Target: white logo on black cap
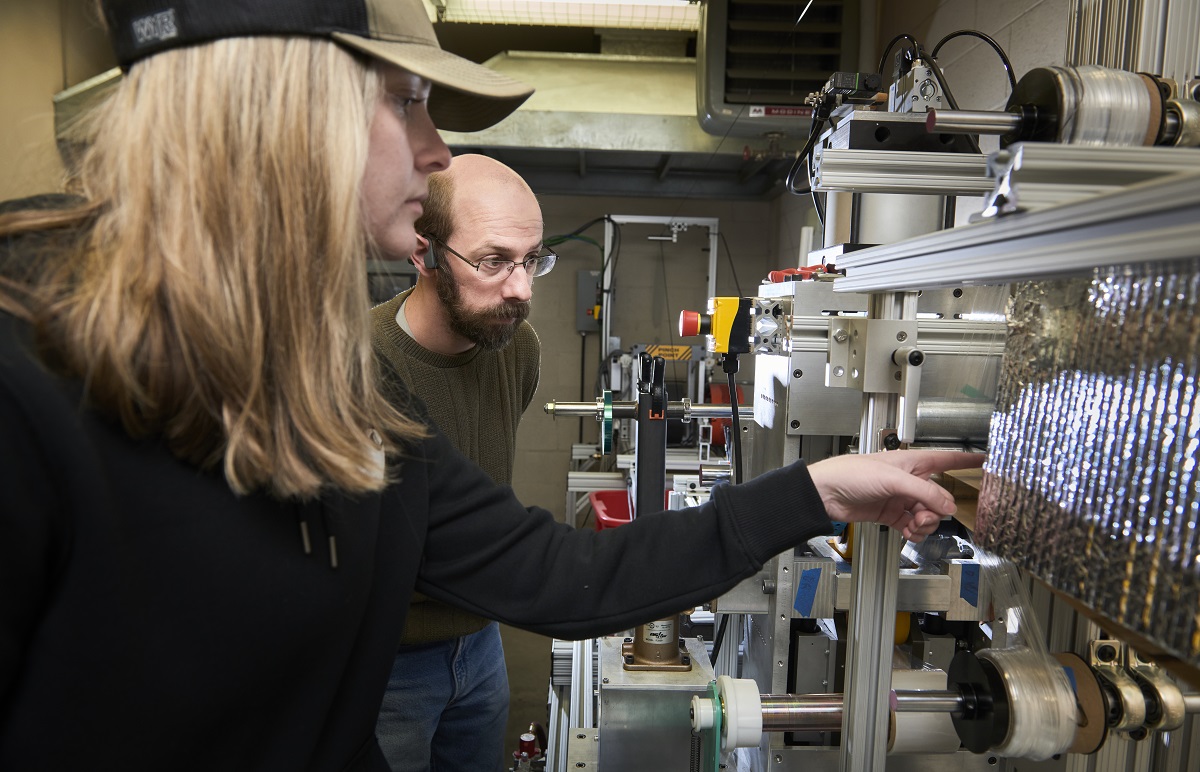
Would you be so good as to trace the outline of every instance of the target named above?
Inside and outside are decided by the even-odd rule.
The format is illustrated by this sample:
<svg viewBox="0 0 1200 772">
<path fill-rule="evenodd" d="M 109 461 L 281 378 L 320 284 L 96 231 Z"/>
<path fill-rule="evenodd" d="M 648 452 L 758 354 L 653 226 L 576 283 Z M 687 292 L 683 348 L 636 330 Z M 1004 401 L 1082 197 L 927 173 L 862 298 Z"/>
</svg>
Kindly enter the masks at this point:
<svg viewBox="0 0 1200 772">
<path fill-rule="evenodd" d="M 132 29 L 135 42 L 138 47 L 174 38 L 178 36 L 174 9 L 169 9 L 164 11 L 136 19 L 132 21 Z"/>
</svg>

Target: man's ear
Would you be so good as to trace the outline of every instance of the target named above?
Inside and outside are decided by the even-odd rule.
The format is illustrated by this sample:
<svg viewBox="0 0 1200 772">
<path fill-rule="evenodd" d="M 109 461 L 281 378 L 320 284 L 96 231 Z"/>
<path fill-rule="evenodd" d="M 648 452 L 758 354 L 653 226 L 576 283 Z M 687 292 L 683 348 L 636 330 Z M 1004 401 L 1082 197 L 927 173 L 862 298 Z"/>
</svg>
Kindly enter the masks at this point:
<svg viewBox="0 0 1200 772">
<path fill-rule="evenodd" d="M 430 271 L 437 270 L 437 260 L 433 250 L 429 239 L 421 235 L 417 235 L 417 246 L 410 258 L 410 262 L 416 267 L 419 274 L 423 276 L 428 276 Z"/>
</svg>

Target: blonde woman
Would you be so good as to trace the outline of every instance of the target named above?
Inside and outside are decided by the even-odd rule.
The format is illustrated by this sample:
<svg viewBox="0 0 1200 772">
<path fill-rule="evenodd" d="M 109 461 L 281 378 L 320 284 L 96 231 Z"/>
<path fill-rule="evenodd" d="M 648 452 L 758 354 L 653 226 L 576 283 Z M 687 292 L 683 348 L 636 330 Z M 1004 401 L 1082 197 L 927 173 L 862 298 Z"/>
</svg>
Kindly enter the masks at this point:
<svg viewBox="0 0 1200 772">
<path fill-rule="evenodd" d="M 413 588 L 437 600 L 546 634 L 578 638 L 630 627 L 719 594 L 773 555 L 829 528 L 830 520 L 880 520 L 919 540 L 954 506 L 948 494 L 925 479 L 931 472 L 975 461 L 961 454 L 891 454 L 793 466 L 719 492 L 702 508 L 647 517 L 604 534 L 569 530 L 538 509 L 527 511 L 426 425 L 418 405 L 389 405 L 372 363 L 363 261 L 372 250 L 409 255 L 428 175 L 451 162 L 433 124 L 470 131 L 500 120 L 529 95 L 526 87 L 440 51 L 420 0 L 280 0 L 265 4 L 202 0 L 110 0 L 102 8 L 126 76 L 84 132 L 87 150 L 66 207 L 24 209 L 0 217 L 0 553 L 0 769 L 384 769 L 373 728 Z"/>
</svg>

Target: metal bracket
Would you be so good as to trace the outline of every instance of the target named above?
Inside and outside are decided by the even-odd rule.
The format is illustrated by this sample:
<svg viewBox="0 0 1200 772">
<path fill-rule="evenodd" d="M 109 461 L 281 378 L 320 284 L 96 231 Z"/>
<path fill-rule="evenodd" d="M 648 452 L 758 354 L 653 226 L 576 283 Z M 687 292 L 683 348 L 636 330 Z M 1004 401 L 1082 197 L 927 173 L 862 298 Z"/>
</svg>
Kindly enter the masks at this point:
<svg viewBox="0 0 1200 772">
<path fill-rule="evenodd" d="M 917 320 L 890 320 L 838 317 L 829 321 L 829 343 L 826 376 L 826 385 L 830 387 L 852 388 L 868 393 L 901 393 L 903 376 L 902 366 L 893 362 L 893 354 L 903 348 L 910 348 L 917 338 Z"/>
<path fill-rule="evenodd" d="M 1112 640 L 1096 640 L 1090 642 L 1090 665 L 1100 679 L 1103 687 L 1115 701 L 1106 721 L 1111 730 L 1127 732 L 1142 729 L 1146 719 L 1146 705 L 1141 688 L 1131 675 L 1125 669 L 1127 647 L 1123 642 Z"/>
<path fill-rule="evenodd" d="M 1144 658 L 1136 650 L 1128 649 L 1128 669 L 1134 679 L 1138 683 L 1147 699 L 1148 707 L 1145 729 L 1169 731 L 1182 727 L 1186 715 L 1185 702 L 1182 692 L 1176 683 L 1170 679 L 1164 671 L 1152 661 Z"/>
</svg>

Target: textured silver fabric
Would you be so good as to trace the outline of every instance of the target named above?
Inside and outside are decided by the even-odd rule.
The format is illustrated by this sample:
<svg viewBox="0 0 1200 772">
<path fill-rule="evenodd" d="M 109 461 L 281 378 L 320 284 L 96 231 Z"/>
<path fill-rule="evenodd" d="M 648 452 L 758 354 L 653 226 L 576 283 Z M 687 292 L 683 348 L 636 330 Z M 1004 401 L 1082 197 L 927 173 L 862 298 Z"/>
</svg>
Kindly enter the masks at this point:
<svg viewBox="0 0 1200 772">
<path fill-rule="evenodd" d="M 1009 311 L 1009 332 L 980 499 L 977 538 L 984 548 L 1008 558 L 1117 623 L 1144 636 L 1180 658 L 1200 665 L 1200 480 L 1196 462 L 1200 459 L 1200 264 L 1199 260 L 1129 270 L 1097 270 L 1092 279 L 1031 283 L 1015 287 Z"/>
</svg>

